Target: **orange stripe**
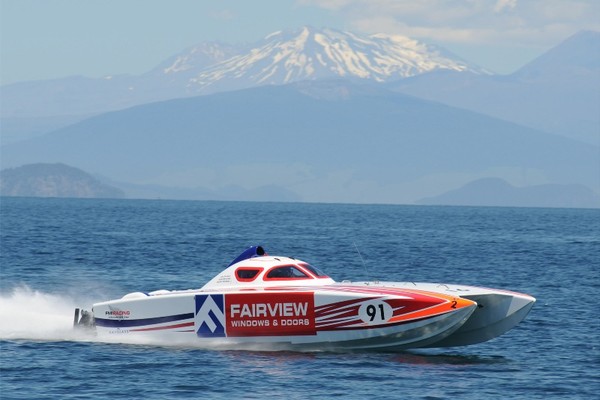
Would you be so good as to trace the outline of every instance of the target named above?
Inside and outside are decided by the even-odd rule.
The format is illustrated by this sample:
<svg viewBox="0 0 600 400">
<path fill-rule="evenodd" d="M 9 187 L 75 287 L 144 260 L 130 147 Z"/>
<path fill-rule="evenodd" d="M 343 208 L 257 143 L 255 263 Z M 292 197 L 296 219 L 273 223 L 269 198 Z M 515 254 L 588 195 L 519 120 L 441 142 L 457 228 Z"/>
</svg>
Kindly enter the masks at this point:
<svg viewBox="0 0 600 400">
<path fill-rule="evenodd" d="M 477 304 L 471 300 L 445 295 L 439 295 L 436 293 L 426 293 L 433 297 L 437 297 L 446 300 L 445 302 L 428 308 L 397 316 L 392 318 L 387 322 L 397 322 L 439 315 L 475 305 Z"/>
</svg>

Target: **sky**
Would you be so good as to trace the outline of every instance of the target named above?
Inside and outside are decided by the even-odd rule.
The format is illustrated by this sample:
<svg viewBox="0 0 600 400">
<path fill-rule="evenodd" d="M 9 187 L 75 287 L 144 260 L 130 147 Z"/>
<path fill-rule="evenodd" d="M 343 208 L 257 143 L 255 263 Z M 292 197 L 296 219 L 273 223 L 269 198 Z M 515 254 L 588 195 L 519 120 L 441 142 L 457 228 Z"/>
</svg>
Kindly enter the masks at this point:
<svg viewBox="0 0 600 400">
<path fill-rule="evenodd" d="M 305 25 L 364 33 L 399 34 L 442 46 L 468 61 L 495 72 L 505 74 L 512 72 L 575 33 L 584 29 L 600 31 L 600 1 L 594 0 L 252 0 L 232 0 L 210 1 L 182 0 L 162 1 L 150 0 L 0 0 L 0 85 L 24 81 L 60 78 L 73 75 L 96 77 L 118 74 L 140 74 L 150 70 L 167 58 L 203 41 L 219 41 L 227 43 L 254 43 L 274 31 L 296 29 Z"/>
</svg>

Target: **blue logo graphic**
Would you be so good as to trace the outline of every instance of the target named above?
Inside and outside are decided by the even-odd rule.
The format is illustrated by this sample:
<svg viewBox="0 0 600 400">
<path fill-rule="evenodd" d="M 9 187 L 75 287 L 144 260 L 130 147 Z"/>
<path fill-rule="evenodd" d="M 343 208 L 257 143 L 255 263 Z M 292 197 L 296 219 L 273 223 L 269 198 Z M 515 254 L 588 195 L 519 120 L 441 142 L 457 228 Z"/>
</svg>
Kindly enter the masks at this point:
<svg viewBox="0 0 600 400">
<path fill-rule="evenodd" d="M 195 327 L 198 337 L 226 337 L 225 328 L 224 301 L 224 295 L 195 295 Z"/>
</svg>

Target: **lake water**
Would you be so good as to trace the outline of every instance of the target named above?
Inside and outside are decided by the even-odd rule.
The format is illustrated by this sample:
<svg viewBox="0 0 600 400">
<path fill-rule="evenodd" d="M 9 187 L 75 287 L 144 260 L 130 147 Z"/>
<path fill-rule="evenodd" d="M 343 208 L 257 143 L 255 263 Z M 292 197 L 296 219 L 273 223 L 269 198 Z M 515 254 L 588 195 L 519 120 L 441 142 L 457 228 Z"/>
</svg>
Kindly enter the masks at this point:
<svg viewBox="0 0 600 400">
<path fill-rule="evenodd" d="M 372 399 L 415 398 L 419 399 L 546 398 L 591 399 L 600 392 L 600 278 L 600 210 L 266 203 L 0 198 L 1 267 L 0 294 L 0 399 L 169 398 L 263 399 L 267 397 L 297 399 L 316 398 Z M 512 331 L 487 343 L 461 348 L 420 350 L 392 353 L 357 352 L 329 353 L 222 351 L 204 348 L 104 343 L 77 336 L 71 329 L 73 308 L 117 297 L 132 291 L 199 288 L 248 246 L 261 243 L 270 254 L 298 257 L 328 272 L 335 279 L 447 282 L 501 288 L 532 294 L 538 300 L 528 317 Z"/>
</svg>

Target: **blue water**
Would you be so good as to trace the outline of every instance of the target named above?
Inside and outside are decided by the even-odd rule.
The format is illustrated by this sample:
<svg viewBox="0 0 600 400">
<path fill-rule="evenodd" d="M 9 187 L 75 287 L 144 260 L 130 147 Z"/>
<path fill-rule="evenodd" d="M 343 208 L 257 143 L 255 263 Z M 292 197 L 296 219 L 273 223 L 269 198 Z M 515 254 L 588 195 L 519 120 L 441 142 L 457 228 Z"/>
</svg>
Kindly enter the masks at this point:
<svg viewBox="0 0 600 400">
<path fill-rule="evenodd" d="M 338 397 L 360 399 L 417 398 L 425 399 L 540 398 L 591 399 L 600 392 L 600 278 L 600 210 L 259 203 L 5 198 L 0 199 L 1 267 L 0 294 L 0 399 L 141 398 L 282 398 L 297 399 Z M 492 341 L 470 347 L 390 353 L 318 353 L 225 351 L 195 348 L 103 343 L 72 335 L 72 308 L 142 290 L 198 288 L 222 269 L 246 247 L 262 243 L 269 253 L 301 258 L 328 272 L 334 279 L 416 281 L 456 283 L 502 288 L 531 294 L 539 299 L 527 319 L 512 331 Z"/>
</svg>

